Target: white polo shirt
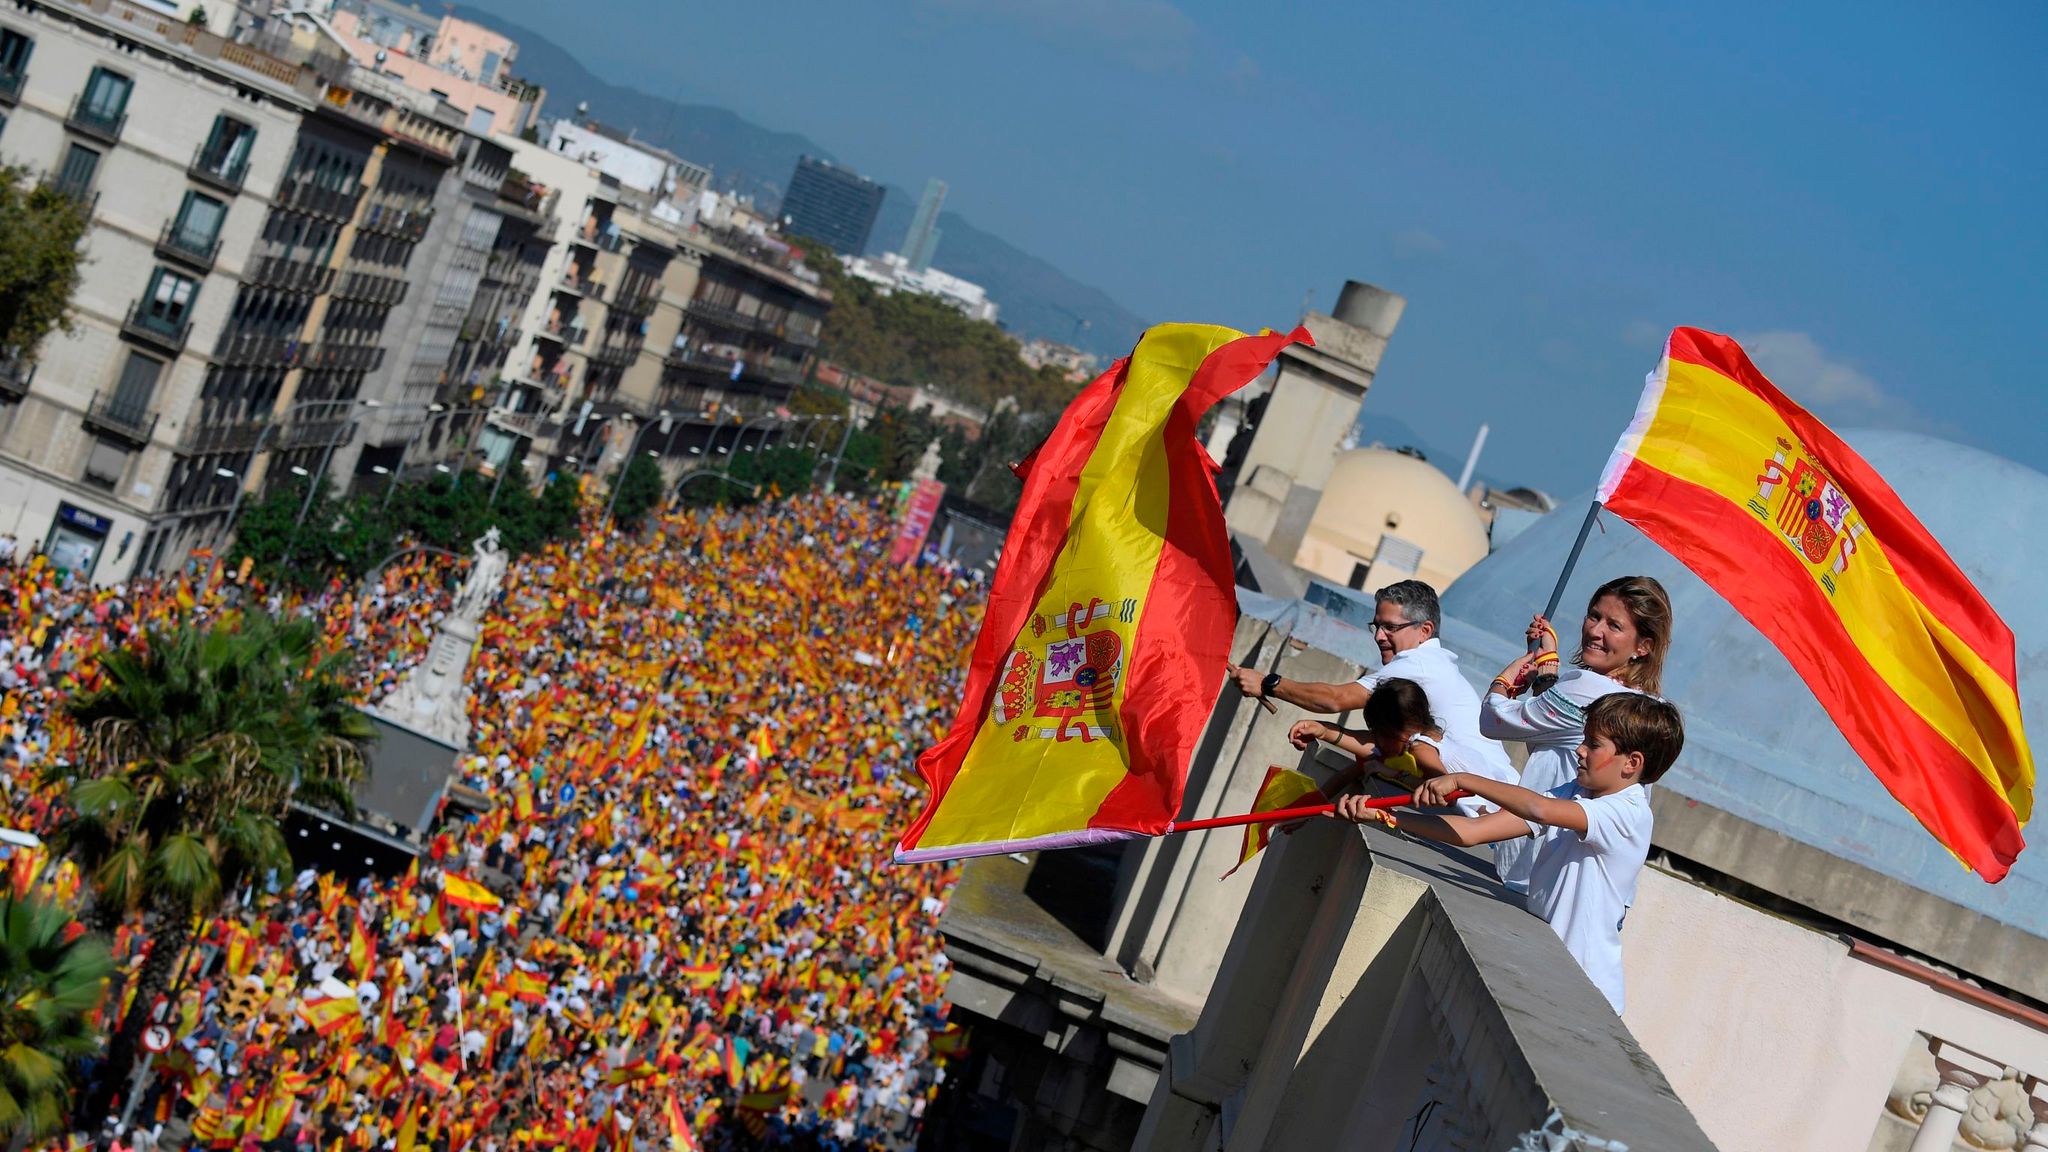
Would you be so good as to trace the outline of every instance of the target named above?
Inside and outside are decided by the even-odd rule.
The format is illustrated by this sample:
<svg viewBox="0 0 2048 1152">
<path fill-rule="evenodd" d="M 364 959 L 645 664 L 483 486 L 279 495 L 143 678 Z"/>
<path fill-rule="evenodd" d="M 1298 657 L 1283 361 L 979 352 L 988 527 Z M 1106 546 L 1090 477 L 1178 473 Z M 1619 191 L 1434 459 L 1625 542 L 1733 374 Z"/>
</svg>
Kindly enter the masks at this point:
<svg viewBox="0 0 2048 1152">
<path fill-rule="evenodd" d="M 1491 760 L 1497 756 L 1499 768 L 1507 769 L 1508 776 L 1484 773 L 1495 778 L 1514 779 L 1507 755 L 1498 743 L 1479 734 L 1480 703 L 1477 694 L 1457 669 L 1458 657 L 1433 638 L 1397 654 L 1380 669 L 1363 675 L 1356 682 L 1370 691 L 1389 677 L 1406 679 L 1418 684 L 1428 697 L 1433 715 L 1449 741 Z"/>
<path fill-rule="evenodd" d="M 1573 800 L 1585 810 L 1588 828 L 1583 836 L 1568 829 L 1531 823 L 1530 830 L 1536 841 L 1527 908 L 1547 921 L 1619 1015 L 1625 1006 L 1620 928 L 1636 893 L 1638 879 L 1650 849 L 1653 821 L 1648 797 L 1642 785 L 1632 785 L 1606 797 L 1586 797 L 1575 782 L 1567 782 L 1548 793 L 1555 798 Z"/>
</svg>

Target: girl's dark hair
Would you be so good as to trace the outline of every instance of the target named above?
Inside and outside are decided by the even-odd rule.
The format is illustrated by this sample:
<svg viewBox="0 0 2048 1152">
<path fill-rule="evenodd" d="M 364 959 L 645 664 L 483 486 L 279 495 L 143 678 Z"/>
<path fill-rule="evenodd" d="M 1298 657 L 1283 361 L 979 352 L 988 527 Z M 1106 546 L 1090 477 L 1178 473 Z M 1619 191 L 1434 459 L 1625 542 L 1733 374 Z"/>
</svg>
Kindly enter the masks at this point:
<svg viewBox="0 0 2048 1152">
<path fill-rule="evenodd" d="M 1377 732 L 1404 732 L 1411 729 L 1430 731 L 1438 730 L 1427 695 L 1418 683 L 1404 678 L 1389 678 L 1380 681 L 1372 690 L 1362 710 L 1362 716 L 1368 729 Z"/>
</svg>

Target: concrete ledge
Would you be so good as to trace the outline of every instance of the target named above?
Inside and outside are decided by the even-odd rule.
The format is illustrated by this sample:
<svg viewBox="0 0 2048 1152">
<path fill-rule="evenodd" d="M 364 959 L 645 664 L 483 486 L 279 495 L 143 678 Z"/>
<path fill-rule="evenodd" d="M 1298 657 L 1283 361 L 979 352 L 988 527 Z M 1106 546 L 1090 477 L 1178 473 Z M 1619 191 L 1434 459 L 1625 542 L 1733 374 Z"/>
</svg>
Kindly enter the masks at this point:
<svg viewBox="0 0 2048 1152">
<path fill-rule="evenodd" d="M 1200 1021 L 1188 1036 L 1177 1037 L 1134 1148 L 1151 1152 L 1220 1148 L 1230 1152 L 1320 1147 L 1355 1149 L 1432 1148 L 1605 1148 L 1697 1152 L 1713 1147 L 1667 1081 L 1544 923 L 1524 911 L 1494 880 L 1489 862 L 1478 856 L 1325 821 L 1310 825 L 1271 848 Z M 1419 1134 L 1407 1121 L 1426 1116 Z"/>
</svg>

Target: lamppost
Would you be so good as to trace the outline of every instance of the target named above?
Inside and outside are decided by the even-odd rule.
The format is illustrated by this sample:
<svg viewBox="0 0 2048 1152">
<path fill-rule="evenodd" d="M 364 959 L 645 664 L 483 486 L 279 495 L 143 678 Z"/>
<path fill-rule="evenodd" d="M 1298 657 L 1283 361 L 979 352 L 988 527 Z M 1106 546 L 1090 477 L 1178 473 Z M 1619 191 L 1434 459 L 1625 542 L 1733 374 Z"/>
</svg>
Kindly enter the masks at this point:
<svg viewBox="0 0 2048 1152">
<path fill-rule="evenodd" d="M 324 446 L 320 462 L 310 477 L 306 497 L 295 520 L 295 526 L 302 527 L 318 492 L 334 450 L 345 437 L 338 434 L 329 439 Z M 355 403 L 368 408 L 383 408 L 382 401 L 369 398 L 358 398 Z M 350 422 L 343 421 L 344 428 Z M 285 559 L 288 564 L 289 553 Z"/>
<path fill-rule="evenodd" d="M 316 399 L 298 401 L 288 406 L 272 420 L 263 425 L 250 452 L 246 470 L 253 471 L 254 462 L 264 451 L 273 431 L 289 423 L 292 414 L 303 408 L 315 406 L 337 406 L 350 404 L 345 400 Z M 247 493 L 246 476 L 239 476 L 231 469 L 217 468 L 216 475 L 240 480 L 226 519 L 221 528 L 223 538 L 232 533 L 234 523 Z M 365 405 L 375 406 L 366 400 Z"/>
<path fill-rule="evenodd" d="M 473 406 L 451 409 L 446 405 L 436 402 L 426 406 L 424 411 L 431 416 L 443 416 L 452 417 L 490 412 L 493 406 Z M 402 450 L 398 468 L 392 470 L 380 508 L 387 508 L 406 468 L 406 458 L 410 453 L 410 441 Z M 476 437 L 472 436 L 466 444 L 461 464 L 456 471 L 457 479 L 466 472 L 470 449 Z"/>
<path fill-rule="evenodd" d="M 647 432 L 658 427 L 665 433 L 671 432 L 673 426 L 671 413 L 663 409 L 659 414 L 658 423 L 652 422 L 642 425 L 630 443 L 607 506 L 607 522 L 611 523 L 620 493 L 623 489 L 627 472 L 638 450 L 640 442 Z"/>
</svg>

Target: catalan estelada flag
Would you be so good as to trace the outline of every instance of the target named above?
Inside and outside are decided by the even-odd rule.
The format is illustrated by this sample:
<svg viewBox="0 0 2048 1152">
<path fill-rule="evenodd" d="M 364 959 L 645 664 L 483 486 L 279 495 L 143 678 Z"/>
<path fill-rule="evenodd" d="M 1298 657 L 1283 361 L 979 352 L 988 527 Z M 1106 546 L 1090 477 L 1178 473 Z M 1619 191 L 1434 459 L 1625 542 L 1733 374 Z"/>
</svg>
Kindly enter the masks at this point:
<svg viewBox="0 0 2048 1152">
<path fill-rule="evenodd" d="M 905 863 L 1103 842 L 1163 832 L 1177 815 L 1191 753 L 1225 674 L 1236 613 L 1231 557 L 1211 461 L 1194 434 L 1200 417 L 1215 402 L 1255 378 L 1288 343 L 1309 342 L 1307 331 L 1251 336 L 1216 326 L 1172 324 L 1149 329 L 1132 354 L 1079 392 L 1047 439 L 1018 470 L 1024 484 L 988 601 L 958 714 L 950 731 L 917 762 L 929 788 L 925 808 L 897 845 L 895 860 Z"/>
<path fill-rule="evenodd" d="M 1252 808 L 1253 813 L 1262 813 L 1295 807 L 1310 795 L 1321 801 L 1321 788 L 1313 779 L 1298 771 L 1280 766 L 1270 766 L 1263 779 Z M 1273 822 L 1245 824 L 1239 862 L 1223 875 L 1226 879 L 1265 848 L 1269 843 Z"/>
<path fill-rule="evenodd" d="M 1879 474 L 1820 422 L 1778 391 L 1730 338 L 1681 327 L 1674 331 L 1600 483 L 1598 500 L 1686 564 L 1781 650 L 1861 758 L 1896 799 L 1963 863 L 1992 883 L 2002 879 L 2025 844 L 2020 831 L 2031 815 L 2034 769 L 2018 706 L 2015 636 Z"/>
</svg>

